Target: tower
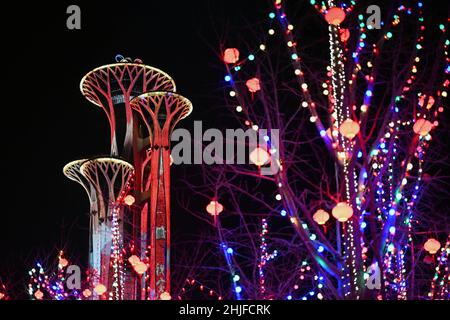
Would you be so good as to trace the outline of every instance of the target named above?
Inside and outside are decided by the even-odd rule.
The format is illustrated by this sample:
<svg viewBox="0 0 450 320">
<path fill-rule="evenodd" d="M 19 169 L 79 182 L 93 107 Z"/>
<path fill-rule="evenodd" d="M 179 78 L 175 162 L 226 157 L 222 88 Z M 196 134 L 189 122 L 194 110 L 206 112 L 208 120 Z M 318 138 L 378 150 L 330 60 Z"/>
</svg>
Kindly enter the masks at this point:
<svg viewBox="0 0 450 320">
<path fill-rule="evenodd" d="M 141 240 L 148 246 L 150 265 L 148 278 L 142 284 L 147 290 L 141 294 L 143 299 L 157 299 L 165 292 L 170 293 L 170 136 L 174 128 L 179 121 L 189 115 L 192 110 L 192 105 L 190 101 L 182 96 L 172 92 L 149 92 L 134 98 L 131 103 L 133 110 L 139 114 L 141 121 L 145 124 L 143 133 L 149 146 L 147 156 L 139 173 L 143 193 L 148 195 L 148 201 L 144 204 L 141 226 Z"/>
<path fill-rule="evenodd" d="M 93 285 L 102 284 L 106 287 L 110 300 L 121 300 L 125 297 L 130 297 L 130 293 L 125 294 L 125 278 L 122 253 L 123 243 L 123 230 L 124 210 L 123 199 L 130 187 L 134 171 L 132 165 L 122 160 L 109 157 L 98 157 L 93 159 L 73 161 L 65 166 L 63 172 L 68 178 L 81 184 L 87 192 L 90 200 L 90 215 L 89 264 L 92 273 Z M 99 298 L 96 294 L 93 298 Z"/>
<path fill-rule="evenodd" d="M 80 89 L 88 101 L 102 108 L 106 115 L 110 126 L 110 159 L 114 159 L 104 171 L 106 158 L 74 161 L 65 166 L 64 172 L 69 178 L 78 182 L 87 190 L 91 205 L 91 241 L 90 263 L 92 268 L 100 270 L 102 280 L 114 285 L 113 299 L 158 299 L 162 293 L 170 293 L 170 135 L 178 121 L 187 116 L 192 110 L 192 105 L 189 100 L 176 93 L 175 83 L 169 75 L 158 69 L 145 65 L 139 59 L 133 60 L 117 55 L 116 63 L 102 66 L 87 73 L 81 80 Z M 148 265 L 148 271 L 142 275 L 135 275 L 130 268 L 124 271 L 123 260 L 114 268 L 112 275 L 104 265 L 108 260 L 102 248 L 111 243 L 112 247 L 111 258 L 116 258 L 114 251 L 116 241 L 120 247 L 123 240 L 131 241 L 137 249 L 140 259 Z M 119 172 L 114 170 L 124 170 L 120 175 L 128 174 L 122 185 L 112 185 L 110 180 Z M 127 194 L 133 195 L 136 200 L 131 209 L 119 204 Z M 108 217 L 109 228 L 103 229 L 98 227 Z M 114 237 L 113 231 L 118 232 Z"/>
</svg>

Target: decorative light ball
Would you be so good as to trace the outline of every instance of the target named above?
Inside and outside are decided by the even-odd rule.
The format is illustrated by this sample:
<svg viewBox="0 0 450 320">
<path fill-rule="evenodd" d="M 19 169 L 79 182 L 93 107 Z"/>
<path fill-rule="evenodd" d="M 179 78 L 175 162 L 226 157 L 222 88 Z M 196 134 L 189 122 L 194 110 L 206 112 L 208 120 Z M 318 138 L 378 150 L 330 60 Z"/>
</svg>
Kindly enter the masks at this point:
<svg viewBox="0 0 450 320">
<path fill-rule="evenodd" d="M 213 200 L 207 205 L 206 210 L 210 215 L 214 216 L 218 216 L 223 210 L 224 209 L 222 204 L 221 204 L 217 201 Z"/>
<path fill-rule="evenodd" d="M 135 203 L 135 199 L 134 196 L 130 195 L 127 195 L 124 199 L 124 203 L 129 206 L 133 205 Z"/>
<path fill-rule="evenodd" d="M 137 264 L 133 266 L 135 271 L 140 275 L 144 274 L 147 270 L 148 268 L 147 264 L 146 264 L 143 262 L 138 262 Z"/>
<path fill-rule="evenodd" d="M 339 130 L 339 132 L 345 137 L 349 139 L 353 139 L 359 132 L 360 128 L 359 124 L 351 119 L 347 119 L 340 125 Z"/>
<path fill-rule="evenodd" d="M 429 121 L 425 119 L 421 118 L 416 121 L 413 127 L 414 132 L 422 136 L 426 136 L 432 130 L 433 126 L 433 124 Z"/>
<path fill-rule="evenodd" d="M 339 30 L 340 38 L 342 42 L 346 42 L 349 39 L 350 35 L 350 31 L 348 29 L 344 28 L 343 28 Z"/>
<path fill-rule="evenodd" d="M 270 156 L 268 152 L 264 149 L 260 147 L 257 147 L 250 153 L 249 158 L 252 163 L 259 167 L 265 164 L 270 160 Z"/>
<path fill-rule="evenodd" d="M 38 300 L 42 300 L 44 295 L 42 291 L 38 289 L 34 294 L 35 298 Z"/>
<path fill-rule="evenodd" d="M 427 240 L 424 245 L 424 249 L 431 254 L 434 254 L 439 250 L 441 246 L 440 242 L 433 238 L 431 238 Z"/>
<path fill-rule="evenodd" d="M 248 80 L 247 79 L 246 85 L 248 89 L 251 93 L 254 93 L 261 90 L 260 81 L 258 78 L 253 78 Z"/>
<path fill-rule="evenodd" d="M 328 23 L 336 26 L 340 25 L 344 20 L 346 15 L 345 14 L 344 10 L 340 9 L 342 8 L 335 7 L 333 7 L 329 9 L 325 15 L 325 18 Z"/>
<path fill-rule="evenodd" d="M 62 268 L 67 267 L 68 263 L 68 260 L 64 258 L 60 258 L 59 261 L 59 266 Z"/>
<path fill-rule="evenodd" d="M 163 292 L 160 296 L 160 300 L 171 300 L 171 295 L 167 292 Z"/>
<path fill-rule="evenodd" d="M 325 210 L 319 209 L 319 210 L 315 212 L 313 216 L 313 220 L 320 225 L 324 225 L 329 219 L 330 216 L 329 215 Z"/>
<path fill-rule="evenodd" d="M 90 297 L 92 294 L 92 293 L 89 289 L 85 289 L 83 292 L 83 296 L 86 298 Z"/>
<path fill-rule="evenodd" d="M 94 289 L 95 293 L 97 293 L 99 295 L 103 295 L 107 290 L 106 286 L 102 284 L 97 284 Z"/>
<path fill-rule="evenodd" d="M 129 263 L 133 266 L 137 265 L 140 261 L 140 258 L 138 256 L 134 255 L 130 256 L 128 259 Z"/>
<path fill-rule="evenodd" d="M 233 64 L 239 61 L 239 53 L 238 49 L 234 48 L 229 48 L 224 51 L 223 59 L 225 63 L 229 64 Z"/>
<path fill-rule="evenodd" d="M 346 222 L 353 214 L 353 210 L 351 206 L 345 202 L 340 202 L 333 208 L 332 213 L 333 217 L 339 221 L 340 222 Z"/>
</svg>

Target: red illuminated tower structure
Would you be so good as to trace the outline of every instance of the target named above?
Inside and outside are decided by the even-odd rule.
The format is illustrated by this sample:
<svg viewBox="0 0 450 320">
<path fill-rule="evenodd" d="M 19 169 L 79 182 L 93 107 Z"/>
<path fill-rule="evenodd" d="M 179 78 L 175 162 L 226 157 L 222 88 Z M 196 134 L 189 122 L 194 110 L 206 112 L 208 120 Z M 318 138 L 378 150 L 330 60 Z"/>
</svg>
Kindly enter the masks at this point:
<svg viewBox="0 0 450 320">
<path fill-rule="evenodd" d="M 125 288 L 125 277 L 122 254 L 123 244 L 123 230 L 124 210 L 123 199 L 130 188 L 134 171 L 132 165 L 122 160 L 109 157 L 100 157 L 88 160 L 79 160 L 71 162 L 64 167 L 64 174 L 69 178 L 81 184 L 87 192 L 90 200 L 90 243 L 89 262 L 92 275 L 92 283 L 94 287 L 100 283 L 107 288 L 107 294 L 111 300 L 120 300 L 134 296 L 134 292 L 130 292 L 129 288 Z M 94 299 L 99 298 L 94 290 Z"/>
<path fill-rule="evenodd" d="M 134 180 L 131 190 L 119 190 L 133 195 L 137 201 L 129 208 L 123 206 L 116 212 L 115 207 L 121 201 L 116 194 L 106 196 L 99 192 L 108 188 L 108 182 L 100 182 L 95 174 L 100 172 L 97 162 L 76 161 L 67 165 L 64 171 L 68 177 L 82 184 L 90 197 L 92 217 L 91 230 L 91 240 L 93 248 L 99 243 L 98 237 L 105 237 L 105 233 L 98 232 L 95 228 L 101 219 L 101 206 L 108 206 L 104 200 L 108 198 L 108 205 L 113 204 L 110 214 L 119 214 L 118 229 L 121 239 L 131 242 L 143 262 L 147 263 L 149 268 L 145 274 L 138 276 L 129 268 L 123 272 L 124 276 L 119 281 L 119 288 L 125 287 L 124 291 L 115 291 L 113 298 L 138 299 L 160 299 L 162 293 L 167 293 L 162 297 L 167 297 L 170 290 L 170 134 L 178 121 L 188 115 L 192 109 L 192 104 L 186 99 L 176 93 L 175 82 L 163 71 L 143 64 L 139 59 L 133 60 L 118 55 L 116 59 L 117 63 L 102 66 L 91 71 L 84 76 L 80 85 L 81 92 L 91 102 L 104 110 L 110 126 L 110 155 L 115 158 L 122 158 L 124 163 L 133 163 L 135 171 Z M 90 255 L 91 267 L 105 269 L 101 251 L 94 248 Z M 109 276 L 105 276 L 102 281 L 114 281 Z M 102 201 L 97 197 L 104 196 Z M 114 240 L 112 233 L 109 237 Z"/>
<path fill-rule="evenodd" d="M 192 105 L 190 101 L 182 96 L 172 92 L 148 92 L 133 99 L 131 105 L 144 124 L 141 128 L 141 134 L 146 137 L 149 148 L 144 161 L 140 166 L 141 170 L 135 174 L 140 175 L 141 191 L 150 197 L 144 207 L 141 225 L 141 234 L 148 245 L 149 271 L 148 277 L 142 283 L 141 299 L 160 299 L 162 294 L 170 293 L 170 136 L 178 121 L 189 115 L 192 110 Z"/>
</svg>

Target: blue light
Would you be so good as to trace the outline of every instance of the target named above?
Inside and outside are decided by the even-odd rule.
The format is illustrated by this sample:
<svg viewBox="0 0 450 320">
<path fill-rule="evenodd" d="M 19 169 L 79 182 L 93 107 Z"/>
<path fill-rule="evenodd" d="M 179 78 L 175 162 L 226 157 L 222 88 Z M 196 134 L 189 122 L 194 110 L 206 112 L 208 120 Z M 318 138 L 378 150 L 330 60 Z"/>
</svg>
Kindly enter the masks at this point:
<svg viewBox="0 0 450 320">
<path fill-rule="evenodd" d="M 361 158 L 363 155 L 362 151 L 359 151 L 357 155 L 357 158 Z"/>
<path fill-rule="evenodd" d="M 264 139 L 267 143 L 270 139 L 269 136 L 265 135 L 267 136 L 264 136 Z"/>
<path fill-rule="evenodd" d="M 361 48 L 365 47 L 365 43 L 364 42 L 360 42 L 359 45 Z"/>
<path fill-rule="evenodd" d="M 320 254 L 321 253 L 324 251 L 324 247 L 323 246 L 319 246 L 317 250 Z"/>
<path fill-rule="evenodd" d="M 298 55 L 295 53 L 294 52 L 291 56 L 292 60 L 297 60 L 298 59 Z"/>
<path fill-rule="evenodd" d="M 321 131 L 320 129 L 320 133 L 321 137 L 324 137 L 326 135 L 326 131 L 322 129 Z"/>
<path fill-rule="evenodd" d="M 276 15 L 274 15 L 276 14 L 272 12 L 270 13 L 269 14 L 269 18 L 274 19 Z"/>
<path fill-rule="evenodd" d="M 287 213 L 286 210 L 283 209 L 283 211 L 282 209 L 280 213 L 283 217 L 286 216 Z"/>
<path fill-rule="evenodd" d="M 367 223 L 363 221 L 361 224 L 361 229 L 365 229 L 367 225 Z"/>
<path fill-rule="evenodd" d="M 422 7 L 423 5 L 422 1 L 421 3 L 420 1 L 418 4 L 418 7 Z"/>
<path fill-rule="evenodd" d="M 233 255 L 233 249 L 232 248 L 228 248 L 227 251 L 227 253 L 231 255 L 232 253 Z"/>
<path fill-rule="evenodd" d="M 253 54 L 250 54 L 248 57 L 249 60 L 252 61 L 256 58 L 255 57 Z"/>
<path fill-rule="evenodd" d="M 393 208 L 392 207 L 389 211 L 389 215 L 390 215 L 392 216 L 396 214 L 396 210 Z"/>
<path fill-rule="evenodd" d="M 224 78 L 226 82 L 232 81 L 231 80 L 231 76 L 230 75 L 226 75 Z"/>
<path fill-rule="evenodd" d="M 381 143 L 380 146 L 381 149 L 385 149 L 386 146 L 385 143 Z"/>
<path fill-rule="evenodd" d="M 237 293 L 241 293 L 242 292 L 242 288 L 240 286 L 236 286 L 235 291 Z"/>
<path fill-rule="evenodd" d="M 242 68 L 240 66 L 236 66 L 235 68 L 234 66 L 235 71 L 238 71 Z"/>
<path fill-rule="evenodd" d="M 389 231 L 391 234 L 395 234 L 396 229 L 395 226 L 391 226 L 389 230 Z"/>
<path fill-rule="evenodd" d="M 287 298 L 287 300 L 292 300 L 292 295 L 288 295 Z"/>
<path fill-rule="evenodd" d="M 365 94 L 366 96 L 371 97 L 372 95 L 372 91 L 371 90 L 367 90 Z"/>
</svg>

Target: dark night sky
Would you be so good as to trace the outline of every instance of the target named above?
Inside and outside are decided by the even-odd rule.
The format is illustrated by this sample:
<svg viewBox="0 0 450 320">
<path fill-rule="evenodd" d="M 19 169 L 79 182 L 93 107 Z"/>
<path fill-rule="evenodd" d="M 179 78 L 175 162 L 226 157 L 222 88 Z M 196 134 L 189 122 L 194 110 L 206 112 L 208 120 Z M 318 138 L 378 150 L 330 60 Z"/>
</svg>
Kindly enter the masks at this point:
<svg viewBox="0 0 450 320">
<path fill-rule="evenodd" d="M 62 1 L 39 2 L 31 5 L 15 4 L 2 14 L 10 19 L 2 21 L 3 44 L 2 48 L 3 76 L 3 91 L 1 124 L 3 145 L 2 164 L 3 205 L 0 223 L 0 278 L 8 283 L 24 283 L 26 272 L 37 257 L 49 257 L 65 246 L 69 247 L 69 255 L 82 259 L 86 258 L 88 236 L 88 202 L 84 192 L 80 186 L 64 177 L 62 167 L 71 160 L 109 153 L 109 130 L 104 112 L 84 99 L 79 90 L 79 83 L 84 74 L 96 67 L 113 62 L 116 54 L 142 59 L 145 63 L 164 70 L 174 78 L 179 92 L 194 103 L 194 113 L 179 126 L 187 127 L 195 120 L 202 120 L 211 126 L 221 121 L 215 109 L 222 96 L 221 84 L 224 75 L 217 53 L 224 32 L 232 33 L 249 24 L 266 19 L 270 1 L 248 0 L 148 1 L 113 3 L 109 1 L 72 2 Z M 82 30 L 66 30 L 66 7 L 71 4 L 78 4 L 82 11 Z M 190 219 L 185 215 L 177 212 L 179 221 Z M 235 43 L 224 43 L 231 46 Z"/>
<path fill-rule="evenodd" d="M 2 211 L 0 226 L 0 276 L 6 284 L 21 285 L 26 277 L 26 272 L 37 258 L 54 257 L 58 249 L 68 246 L 70 255 L 80 259 L 86 259 L 88 232 L 88 202 L 84 192 L 80 186 L 64 177 L 61 170 L 67 162 L 80 158 L 109 153 L 109 131 L 103 111 L 85 100 L 79 90 L 79 82 L 84 74 L 96 67 L 113 62 L 116 54 L 142 59 L 145 63 L 164 70 L 176 80 L 178 91 L 194 103 L 194 111 L 189 120 L 220 121 L 214 114 L 215 92 L 220 98 L 223 75 L 216 52 L 220 43 L 219 35 L 224 33 L 222 20 L 238 26 L 242 21 L 260 11 L 259 19 L 263 19 L 267 3 L 260 1 L 206 1 L 186 1 L 137 1 L 114 4 L 106 1 L 86 2 L 43 2 L 22 8 L 18 3 L 9 9 L 10 19 L 3 28 L 6 44 L 2 53 L 8 61 L 5 65 L 7 86 L 3 94 L 2 134 L 3 138 L 3 178 L 5 206 Z M 71 4 L 79 4 L 82 12 L 82 30 L 68 30 L 66 26 L 66 7 Z M 187 219 L 182 214 L 179 219 Z"/>
</svg>

